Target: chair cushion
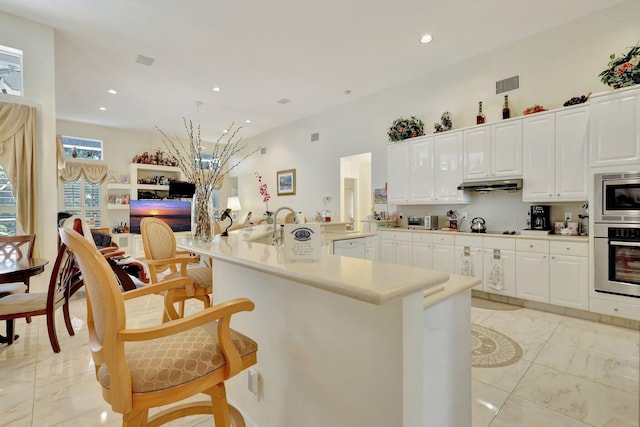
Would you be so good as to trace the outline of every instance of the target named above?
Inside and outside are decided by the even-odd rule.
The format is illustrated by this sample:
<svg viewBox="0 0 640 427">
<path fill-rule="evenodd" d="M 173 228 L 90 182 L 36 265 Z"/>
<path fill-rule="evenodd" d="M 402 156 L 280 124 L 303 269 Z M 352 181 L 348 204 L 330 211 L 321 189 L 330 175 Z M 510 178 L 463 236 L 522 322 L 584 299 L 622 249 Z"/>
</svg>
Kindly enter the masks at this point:
<svg viewBox="0 0 640 427">
<path fill-rule="evenodd" d="M 38 292 L 36 293 L 22 293 L 9 295 L 2 298 L 0 298 L 0 315 L 8 315 L 42 310 L 46 310 L 47 296 L 47 292 Z M 56 301 L 56 306 L 64 300 L 64 295 L 60 293 Z"/>
<path fill-rule="evenodd" d="M 190 382 L 215 371 L 225 366 L 226 362 L 217 338 L 217 321 L 209 324 L 167 337 L 141 342 L 129 342 L 125 344 L 125 355 L 131 375 L 132 383 L 132 392 L 137 393 L 145 393 L 163 390 Z M 257 343 L 251 339 L 231 329 L 231 336 L 234 344 L 242 357 L 246 356 L 257 351 Z M 110 376 L 108 368 L 105 363 L 98 371 L 98 380 L 104 388 L 110 388 Z"/>
<path fill-rule="evenodd" d="M 0 298 L 12 294 L 23 293 L 27 290 L 27 286 L 21 282 L 19 283 L 8 283 L 0 284 Z"/>
<path fill-rule="evenodd" d="M 212 269 L 209 267 L 199 267 L 195 268 L 187 268 L 187 276 L 193 279 L 195 288 L 211 288 L 213 283 L 212 282 Z M 182 277 L 181 272 L 176 272 L 165 275 L 162 280 L 168 280 L 177 278 Z"/>
</svg>

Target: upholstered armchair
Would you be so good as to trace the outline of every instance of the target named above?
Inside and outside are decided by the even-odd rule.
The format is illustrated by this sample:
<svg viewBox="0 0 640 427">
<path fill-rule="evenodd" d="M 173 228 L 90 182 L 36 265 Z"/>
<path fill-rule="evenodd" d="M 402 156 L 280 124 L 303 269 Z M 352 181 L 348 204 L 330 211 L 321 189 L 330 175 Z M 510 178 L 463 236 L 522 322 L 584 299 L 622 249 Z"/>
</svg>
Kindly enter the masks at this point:
<svg viewBox="0 0 640 427">
<path fill-rule="evenodd" d="M 253 340 L 229 328 L 233 313 L 253 310 L 254 304 L 246 298 L 237 299 L 205 309 L 185 318 L 180 317 L 171 304 L 173 292 L 192 285 L 192 278 L 180 277 L 153 284 L 124 293 L 120 292 L 117 281 L 106 260 L 88 241 L 73 230 L 60 229 L 61 240 L 73 251 L 84 278 L 87 297 L 87 324 L 91 352 L 104 399 L 109 403 L 114 411 L 123 415 L 122 426 L 157 426 L 188 415 L 213 413 L 216 427 L 229 426 L 232 418 L 236 427 L 245 426 L 242 415 L 226 401 L 225 381 L 257 362 L 257 345 Z M 141 329 L 128 329 L 124 301 L 166 292 L 165 308 L 169 321 Z M 149 409 L 181 401 L 199 393 L 208 394 L 209 400 L 182 404 L 168 408 L 148 418 Z"/>
</svg>

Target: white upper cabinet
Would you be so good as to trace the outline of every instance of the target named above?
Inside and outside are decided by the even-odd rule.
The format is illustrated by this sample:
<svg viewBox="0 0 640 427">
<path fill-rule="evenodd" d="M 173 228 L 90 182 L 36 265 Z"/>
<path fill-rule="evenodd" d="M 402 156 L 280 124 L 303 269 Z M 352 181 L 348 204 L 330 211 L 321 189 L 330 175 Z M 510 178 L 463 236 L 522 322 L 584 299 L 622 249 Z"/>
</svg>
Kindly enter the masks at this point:
<svg viewBox="0 0 640 427">
<path fill-rule="evenodd" d="M 640 161 L 640 89 L 625 90 L 620 89 L 608 94 L 592 98 L 590 102 L 591 113 L 590 128 L 590 167 L 600 167 L 624 165 L 630 165 L 637 166 Z"/>
<path fill-rule="evenodd" d="M 401 142 L 387 145 L 387 181 L 388 203 L 407 203 L 409 199 L 409 185 L 410 181 L 409 158 L 409 144 L 405 142 Z"/>
<path fill-rule="evenodd" d="M 522 124 L 521 119 L 516 119 L 497 124 L 480 126 L 464 130 L 464 180 L 470 180 L 478 179 L 518 177 L 522 176 Z"/>
<path fill-rule="evenodd" d="M 485 179 L 491 175 L 491 128 L 487 125 L 469 129 L 464 131 L 464 140 L 463 144 L 464 156 L 464 179 Z"/>
<path fill-rule="evenodd" d="M 589 128 L 589 107 L 584 106 L 556 112 L 556 138 L 555 161 L 555 197 L 564 200 L 587 200 L 587 167 Z"/>
<path fill-rule="evenodd" d="M 435 200 L 434 171 L 434 136 L 420 138 L 410 143 L 409 154 L 411 163 L 410 168 L 410 200 L 416 202 L 427 202 Z"/>
<path fill-rule="evenodd" d="M 581 201 L 587 199 L 587 150 L 589 115 L 589 107 L 583 106 L 549 113 L 539 113 L 523 119 L 523 201 Z"/>
<path fill-rule="evenodd" d="M 555 115 L 551 113 L 538 113 L 530 117 L 523 119 L 523 201 L 532 201 L 549 200 L 554 198 L 555 170 Z"/>
<path fill-rule="evenodd" d="M 462 191 L 457 190 L 457 186 L 462 182 L 462 131 L 454 132 L 450 131 L 436 136 L 431 135 L 413 138 L 387 146 L 387 169 L 388 203 L 393 204 L 431 204 L 455 202 L 462 202 L 466 200 Z"/>
<path fill-rule="evenodd" d="M 491 148 L 492 170 L 492 176 L 505 178 L 522 176 L 522 119 L 517 119 L 491 125 Z"/>
<path fill-rule="evenodd" d="M 449 131 L 435 135 L 435 186 L 436 198 L 438 201 L 461 202 L 466 201 L 463 190 L 457 190 L 457 186 L 463 181 L 463 132 L 459 131 Z"/>
</svg>

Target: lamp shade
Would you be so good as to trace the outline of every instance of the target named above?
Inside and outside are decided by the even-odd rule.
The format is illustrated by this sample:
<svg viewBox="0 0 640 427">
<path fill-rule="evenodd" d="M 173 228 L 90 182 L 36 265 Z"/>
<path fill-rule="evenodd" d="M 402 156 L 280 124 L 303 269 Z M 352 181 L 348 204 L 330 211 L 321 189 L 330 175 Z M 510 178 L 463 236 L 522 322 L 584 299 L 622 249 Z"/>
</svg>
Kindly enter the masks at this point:
<svg viewBox="0 0 640 427">
<path fill-rule="evenodd" d="M 227 208 L 231 209 L 233 211 L 240 211 L 241 207 L 239 197 L 228 197 L 227 202 Z"/>
</svg>

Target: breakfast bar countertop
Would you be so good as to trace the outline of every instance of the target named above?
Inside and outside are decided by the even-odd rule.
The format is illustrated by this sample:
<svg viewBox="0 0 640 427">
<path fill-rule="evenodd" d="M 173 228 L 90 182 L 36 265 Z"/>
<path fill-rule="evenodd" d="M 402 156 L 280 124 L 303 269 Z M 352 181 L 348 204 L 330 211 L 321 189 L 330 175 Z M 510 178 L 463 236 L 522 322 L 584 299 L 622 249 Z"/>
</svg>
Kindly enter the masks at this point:
<svg viewBox="0 0 640 427">
<path fill-rule="evenodd" d="M 261 225 L 230 232 L 228 237 L 216 236 L 212 242 L 202 243 L 188 240 L 177 245 L 181 248 L 201 255 L 272 275 L 344 296 L 377 305 L 384 304 L 392 300 L 430 289 L 449 280 L 449 275 L 443 272 L 353 258 L 334 256 L 323 251 L 320 260 L 309 262 L 284 262 L 282 249 L 269 244 L 252 242 L 268 235 L 271 231 L 268 226 Z"/>
</svg>

